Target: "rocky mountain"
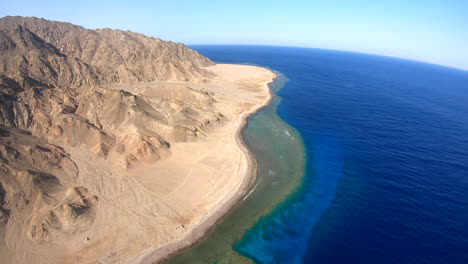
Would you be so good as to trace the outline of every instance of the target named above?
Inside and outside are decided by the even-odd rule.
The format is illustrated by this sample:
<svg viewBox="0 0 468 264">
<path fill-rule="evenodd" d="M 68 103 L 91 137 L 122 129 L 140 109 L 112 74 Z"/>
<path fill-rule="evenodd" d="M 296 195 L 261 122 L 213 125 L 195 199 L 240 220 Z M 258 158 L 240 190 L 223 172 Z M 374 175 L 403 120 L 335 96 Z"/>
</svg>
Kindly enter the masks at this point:
<svg viewBox="0 0 468 264">
<path fill-rule="evenodd" d="M 214 65 L 209 59 L 179 43 L 169 42 L 128 31 L 106 29 L 92 30 L 67 23 L 27 17 L 5 17 L 0 19 L 0 46 L 2 65 L 1 74 L 14 76 L 18 82 L 25 78 L 39 81 L 44 85 L 62 86 L 101 85 L 111 83 L 127 83 L 161 81 L 201 81 L 210 76 L 210 72 L 199 67 Z M 46 83 L 49 78 L 52 83 Z"/>
<path fill-rule="evenodd" d="M 66 23 L 35 18 L 15 17 L 0 18 L 0 237 L 0 258 L 8 262 L 29 263 L 34 256 L 26 254 L 51 243 L 56 246 L 92 226 L 100 204 L 107 202 L 105 187 L 101 188 L 102 182 L 92 182 L 101 178 L 91 175 L 98 170 L 82 169 L 79 164 L 88 164 L 86 159 L 103 159 L 124 171 L 142 163 L 154 162 L 169 155 L 172 142 L 195 140 L 206 128 L 222 121 L 224 117 L 211 106 L 216 101 L 210 93 L 191 89 L 187 86 L 171 89 L 160 88 L 149 96 L 120 89 L 110 89 L 109 85 L 168 81 L 183 82 L 203 82 L 213 77 L 213 73 L 203 68 L 215 63 L 181 44 L 169 42 L 128 31 L 106 29 L 92 30 Z M 89 154 L 85 159 L 71 155 L 66 150 L 79 148 Z"/>
</svg>

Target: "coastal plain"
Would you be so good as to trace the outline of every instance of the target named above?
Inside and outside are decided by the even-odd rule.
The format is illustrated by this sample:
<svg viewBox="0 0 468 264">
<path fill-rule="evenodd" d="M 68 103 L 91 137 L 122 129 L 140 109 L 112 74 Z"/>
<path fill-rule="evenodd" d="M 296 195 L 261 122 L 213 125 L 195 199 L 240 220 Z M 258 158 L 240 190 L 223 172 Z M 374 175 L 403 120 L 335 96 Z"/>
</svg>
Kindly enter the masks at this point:
<svg viewBox="0 0 468 264">
<path fill-rule="evenodd" d="M 215 78 L 205 83 L 188 85 L 193 89 L 211 94 L 215 101 L 212 106 L 223 115 L 221 123 L 202 131 L 197 141 L 173 143 L 171 156 L 151 165 L 144 165 L 130 172 L 136 181 L 146 188 L 147 192 L 152 193 L 158 196 L 148 207 L 165 208 L 158 213 L 164 217 L 158 217 L 158 227 L 153 234 L 141 234 L 152 240 L 155 246 L 133 260 L 134 262 L 153 263 L 162 259 L 174 251 L 187 246 L 196 241 L 246 193 L 255 175 L 254 161 L 241 138 L 240 133 L 246 122 L 247 117 L 267 104 L 271 98 L 268 85 L 276 76 L 273 72 L 261 67 L 242 65 L 216 64 L 218 65 L 204 68 L 216 74 Z M 176 90 L 187 85 L 186 83 L 155 83 L 147 88 L 132 88 L 147 96 L 160 89 Z"/>
<path fill-rule="evenodd" d="M 63 149 L 78 169 L 76 178 L 72 181 L 59 176 L 58 180 L 67 194 L 62 197 L 57 190 L 45 190 L 43 197 L 55 197 L 59 202 L 36 209 L 47 215 L 42 220 L 52 225 L 42 240 L 33 239 L 27 230 L 19 228 L 30 223 L 26 219 L 6 227 L 6 244 L 2 254 L 2 259 L 17 263 L 99 263 L 133 262 L 155 263 L 171 253 L 194 242 L 223 215 L 227 212 L 246 191 L 252 179 L 253 161 L 239 136 L 248 116 L 269 102 L 270 96 L 268 85 L 275 77 L 274 72 L 255 66 L 220 64 L 203 68 L 215 76 L 200 82 L 157 82 L 128 85 L 110 85 L 104 89 L 129 93 L 141 98 L 147 103 L 162 101 L 184 106 L 180 111 L 189 111 L 199 108 L 199 113 L 211 113 L 206 125 L 195 128 L 196 136 L 180 138 L 183 133 L 175 134 L 171 140 L 169 149 L 155 160 L 144 158 L 130 166 L 112 154 L 106 158 L 97 156 L 86 146 L 63 145 Z M 62 209 L 55 214 L 56 207 L 63 208 L 63 202 L 72 199 L 69 193 L 75 186 L 81 186 L 88 196 L 93 197 L 92 205 L 82 216 L 70 211 L 71 217 L 63 216 Z M 124 135 L 131 134 L 136 125 L 115 128 L 115 133 Z M 145 128 L 144 119 L 136 115 L 131 122 Z M 132 142 L 126 142 L 125 148 L 134 147 Z M 87 204 L 92 199 L 86 198 L 81 202 Z"/>
</svg>

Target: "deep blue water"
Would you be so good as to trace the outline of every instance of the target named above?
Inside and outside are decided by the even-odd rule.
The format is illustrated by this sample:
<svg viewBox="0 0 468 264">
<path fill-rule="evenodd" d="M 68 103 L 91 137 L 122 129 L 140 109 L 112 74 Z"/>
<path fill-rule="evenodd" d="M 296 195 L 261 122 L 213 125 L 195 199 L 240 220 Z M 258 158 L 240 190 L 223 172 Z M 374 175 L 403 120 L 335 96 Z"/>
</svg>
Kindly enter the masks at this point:
<svg viewBox="0 0 468 264">
<path fill-rule="evenodd" d="M 283 98 L 277 114 L 301 133 L 306 148 L 307 160 L 305 176 L 301 187 L 272 213 L 264 218 L 244 235 L 243 239 L 234 245 L 236 250 L 260 263 L 468 263 L 468 72 L 419 62 L 363 54 L 315 49 L 257 46 L 192 46 L 197 50 L 217 62 L 254 64 L 268 67 L 286 75 L 290 79 L 278 94 Z"/>
</svg>

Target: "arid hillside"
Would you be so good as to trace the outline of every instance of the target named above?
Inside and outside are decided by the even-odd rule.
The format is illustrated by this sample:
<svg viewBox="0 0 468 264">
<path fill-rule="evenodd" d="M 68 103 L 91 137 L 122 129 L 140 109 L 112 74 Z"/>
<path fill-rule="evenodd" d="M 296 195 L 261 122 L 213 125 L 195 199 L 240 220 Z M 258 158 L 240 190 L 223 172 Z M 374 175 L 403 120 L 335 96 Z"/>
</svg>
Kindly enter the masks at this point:
<svg viewBox="0 0 468 264">
<path fill-rule="evenodd" d="M 16 81 L 23 82 L 27 80 L 40 82 L 33 85 L 60 86 L 101 85 L 111 83 L 126 83 L 160 81 L 201 81 L 205 78 L 211 76 L 209 72 L 198 67 L 214 65 L 210 60 L 179 43 L 169 42 L 128 31 L 106 29 L 92 30 L 67 23 L 27 17 L 5 17 L 0 19 L 0 46 L 2 66 L 0 74 L 14 77 Z"/>
<path fill-rule="evenodd" d="M 139 164 L 150 164 L 171 155 L 171 143 L 194 141 L 208 128 L 222 122 L 224 117 L 212 107 L 215 100 L 211 93 L 186 86 L 155 91 L 152 97 L 108 87 L 117 85 L 156 82 L 180 82 L 203 83 L 215 75 L 201 67 L 215 65 L 210 60 L 181 44 L 169 42 L 132 32 L 108 29 L 92 30 L 66 23 L 34 18 L 6 17 L 0 19 L 0 257 L 4 263 L 50 263 L 76 260 L 73 256 L 89 239 L 84 234 L 113 219 L 127 219 L 121 221 L 135 221 L 125 208 L 136 208 L 143 199 L 157 199 L 138 190 L 124 174 Z M 113 169 L 96 166 L 100 161 Z M 71 148 L 78 154 L 70 155 Z"/>
</svg>

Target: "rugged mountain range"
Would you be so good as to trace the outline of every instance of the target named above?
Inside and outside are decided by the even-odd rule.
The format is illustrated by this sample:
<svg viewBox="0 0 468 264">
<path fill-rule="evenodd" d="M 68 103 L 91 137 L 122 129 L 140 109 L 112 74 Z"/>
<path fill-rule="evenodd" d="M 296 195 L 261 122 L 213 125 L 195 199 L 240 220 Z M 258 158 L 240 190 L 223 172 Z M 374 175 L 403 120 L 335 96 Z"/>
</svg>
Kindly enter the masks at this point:
<svg viewBox="0 0 468 264">
<path fill-rule="evenodd" d="M 169 42 L 128 31 L 106 29 L 92 30 L 67 23 L 51 21 L 36 18 L 16 17 L 5 17 L 0 19 L 0 46 L 2 66 L 0 74 L 10 77 L 24 86 L 36 86 L 57 87 L 70 86 L 74 87 L 86 85 L 91 86 L 102 85 L 110 83 L 127 83 L 159 81 L 199 81 L 210 76 L 209 72 L 198 67 L 214 65 L 213 62 L 181 44 Z"/>
<path fill-rule="evenodd" d="M 212 61 L 179 43 L 172 43 L 133 32 L 107 29 L 93 30 L 66 23 L 26 17 L 0 17 L 0 240 L 0 258 L 8 262 L 29 263 L 34 256 L 23 253 L 36 251 L 36 245 L 58 245 L 91 226 L 98 211 L 97 204 L 107 202 L 105 190 L 94 187 L 102 183 L 93 183 L 92 170 L 84 170 L 78 166 L 87 162 L 71 155 L 66 150 L 72 148 L 81 148 L 93 157 L 110 161 L 116 166 L 126 170 L 145 162 L 153 162 L 170 155 L 171 142 L 195 140 L 206 127 L 222 121 L 223 115 L 214 111 L 212 104 L 216 101 L 210 93 L 194 90 L 187 87 L 167 91 L 161 89 L 151 97 L 107 87 L 116 84 L 130 84 L 159 81 L 202 82 L 212 77 L 213 73 L 201 67 L 215 65 Z"/>
</svg>

